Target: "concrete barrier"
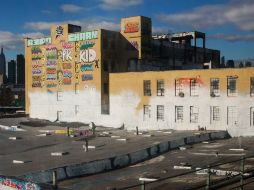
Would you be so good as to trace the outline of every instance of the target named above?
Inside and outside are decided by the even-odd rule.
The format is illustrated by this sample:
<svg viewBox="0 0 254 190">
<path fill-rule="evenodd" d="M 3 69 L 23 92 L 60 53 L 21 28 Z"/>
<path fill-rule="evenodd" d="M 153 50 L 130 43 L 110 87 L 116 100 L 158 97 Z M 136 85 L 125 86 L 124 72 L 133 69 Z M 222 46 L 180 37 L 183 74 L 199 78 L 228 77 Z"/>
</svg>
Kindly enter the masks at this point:
<svg viewBox="0 0 254 190">
<path fill-rule="evenodd" d="M 75 177 L 80 176 L 93 174 L 109 170 L 113 169 L 112 168 L 110 159 L 102 159 L 104 160 L 99 160 L 85 163 L 68 166 L 66 168 L 66 175 L 69 177 Z"/>
<path fill-rule="evenodd" d="M 131 164 L 134 164 L 145 160 L 149 158 L 149 155 L 147 149 L 142 149 L 144 150 L 139 150 L 139 151 L 132 153 L 130 153 Z"/>
<path fill-rule="evenodd" d="M 120 155 L 122 156 L 117 156 L 113 158 L 113 167 L 114 169 L 122 167 L 129 165 L 130 161 L 130 159 L 128 155 Z"/>
<path fill-rule="evenodd" d="M 19 177 L 20 178 L 33 181 L 39 183 L 47 183 L 52 181 L 53 171 L 56 170 L 57 172 L 57 177 L 59 181 L 64 179 L 82 176 L 95 174 L 100 172 L 107 171 L 130 165 L 136 164 L 143 161 L 150 159 L 161 154 L 180 147 L 184 146 L 188 144 L 192 144 L 204 141 L 229 138 L 230 137 L 226 131 L 221 131 L 219 132 L 213 132 L 195 135 L 195 136 L 184 137 L 174 140 L 170 141 L 162 142 L 156 145 L 151 145 L 153 146 L 138 151 L 117 156 L 94 161 L 66 166 L 55 169 L 43 170 L 45 171 L 32 172 Z"/>
<path fill-rule="evenodd" d="M 20 178 L 30 181 L 32 181 L 38 183 L 45 183 L 52 182 L 53 176 L 53 171 L 57 171 L 57 178 L 58 180 L 62 180 L 67 178 L 64 168 L 58 168 L 54 169 L 46 170 L 42 171 L 32 172 L 23 176 L 20 176 Z"/>
</svg>

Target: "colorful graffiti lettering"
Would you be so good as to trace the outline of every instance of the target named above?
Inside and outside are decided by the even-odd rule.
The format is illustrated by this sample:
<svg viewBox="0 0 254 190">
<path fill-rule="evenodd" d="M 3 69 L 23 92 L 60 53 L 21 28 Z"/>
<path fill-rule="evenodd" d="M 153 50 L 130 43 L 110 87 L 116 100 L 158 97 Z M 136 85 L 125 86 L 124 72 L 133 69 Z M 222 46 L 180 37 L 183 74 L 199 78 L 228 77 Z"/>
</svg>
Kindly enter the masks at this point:
<svg viewBox="0 0 254 190">
<path fill-rule="evenodd" d="M 71 78 L 72 76 L 72 72 L 68 70 L 64 70 L 63 73 L 63 77 L 66 78 Z"/>
<path fill-rule="evenodd" d="M 125 24 L 124 34 L 125 33 L 134 33 L 139 31 L 139 23 L 137 22 L 129 22 Z"/>
<path fill-rule="evenodd" d="M 93 65 L 91 64 L 84 64 L 82 66 L 81 64 L 81 69 L 82 73 L 84 71 L 92 71 L 93 69 Z"/>
<path fill-rule="evenodd" d="M 47 88 L 52 88 L 57 87 L 57 83 L 52 82 L 48 82 L 47 84 Z"/>
<path fill-rule="evenodd" d="M 42 87 L 42 85 L 40 81 L 35 81 L 32 83 L 32 87 Z"/>
<path fill-rule="evenodd" d="M 56 27 L 56 39 L 63 35 L 63 32 L 64 28 L 63 27 L 59 25 L 59 26 Z"/>
<path fill-rule="evenodd" d="M 47 80 L 56 80 L 57 76 L 56 74 L 48 74 L 47 76 Z"/>
<path fill-rule="evenodd" d="M 32 54 L 38 54 L 42 53 L 42 50 L 38 47 L 33 47 L 31 50 Z"/>
<path fill-rule="evenodd" d="M 80 41 L 86 40 L 97 39 L 98 37 L 98 31 L 96 30 L 94 31 L 79 33 L 73 33 L 68 35 L 68 40 L 69 42 Z"/>
<path fill-rule="evenodd" d="M 42 73 L 43 72 L 39 69 L 33 69 L 32 72 L 33 75 L 38 75 Z"/>
<path fill-rule="evenodd" d="M 80 65 L 81 64 L 77 63 L 75 65 L 75 72 L 78 73 L 80 72 Z"/>
<path fill-rule="evenodd" d="M 93 75 L 91 74 L 85 74 L 83 75 L 82 76 L 82 81 L 94 80 L 93 79 Z"/>
<path fill-rule="evenodd" d="M 64 85 L 68 85 L 71 84 L 71 78 L 63 78 L 63 81 L 62 81 Z"/>
<path fill-rule="evenodd" d="M 62 61 L 71 61 L 72 60 L 71 51 L 72 50 L 67 49 L 63 49 L 62 52 Z"/>
<path fill-rule="evenodd" d="M 35 81 L 41 81 L 41 76 L 32 76 L 32 80 Z"/>
<path fill-rule="evenodd" d="M 62 42 L 62 47 L 65 49 L 69 49 L 73 48 L 73 44 L 65 42 Z"/>
<path fill-rule="evenodd" d="M 41 55 L 33 55 L 32 58 L 32 60 L 39 60 L 43 58 L 43 56 Z"/>
<path fill-rule="evenodd" d="M 50 44 L 51 42 L 51 38 L 47 37 L 49 38 L 43 38 L 32 40 L 34 39 L 28 39 L 27 44 L 29 46 L 33 46 L 46 44 Z"/>
<path fill-rule="evenodd" d="M 47 61 L 46 64 L 47 67 L 53 67 L 57 66 L 57 62 L 54 60 L 49 60 L 51 61 Z"/>
<path fill-rule="evenodd" d="M 48 45 L 46 48 L 46 51 L 57 50 L 57 48 L 56 47 L 52 45 Z"/>
<path fill-rule="evenodd" d="M 195 80 L 195 82 L 199 84 L 203 84 L 203 82 L 200 77 L 201 76 L 196 76 L 198 77 L 185 77 L 177 78 L 176 81 L 177 81 L 184 85 L 189 85 L 191 80 Z"/>
<path fill-rule="evenodd" d="M 10 189 L 7 187 L 13 188 L 11 189 L 24 190 L 40 190 L 40 186 L 39 186 L 36 184 L 29 182 L 9 178 L 0 176 L 0 186 L 4 189 Z"/>
<path fill-rule="evenodd" d="M 72 68 L 72 64 L 70 63 L 63 63 L 63 69 L 71 69 Z"/>
<path fill-rule="evenodd" d="M 47 68 L 46 73 L 49 74 L 56 74 L 57 73 L 56 68 Z"/>
<path fill-rule="evenodd" d="M 83 50 L 91 48 L 96 44 L 93 42 L 87 42 L 83 43 L 80 47 L 80 50 Z"/>
<path fill-rule="evenodd" d="M 96 57 L 96 51 L 92 49 L 86 49 L 88 50 L 84 50 L 80 51 L 79 58 L 79 62 L 91 62 L 95 61 Z"/>
<path fill-rule="evenodd" d="M 32 69 L 38 69 L 42 67 L 42 65 L 32 65 Z"/>
<path fill-rule="evenodd" d="M 137 41 L 132 41 L 130 42 L 132 46 L 136 49 L 140 48 L 139 47 L 139 45 Z"/>
</svg>

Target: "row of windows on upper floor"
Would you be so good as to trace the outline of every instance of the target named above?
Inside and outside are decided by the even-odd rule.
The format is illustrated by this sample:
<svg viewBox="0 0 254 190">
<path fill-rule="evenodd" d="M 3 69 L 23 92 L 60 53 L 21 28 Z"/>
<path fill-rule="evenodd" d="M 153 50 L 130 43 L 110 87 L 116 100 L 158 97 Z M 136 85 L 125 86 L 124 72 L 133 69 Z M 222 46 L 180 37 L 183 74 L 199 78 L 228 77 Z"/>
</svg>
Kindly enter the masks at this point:
<svg viewBox="0 0 254 190">
<path fill-rule="evenodd" d="M 228 106 L 227 109 L 227 125 L 233 126 L 234 125 L 238 125 L 238 119 L 239 121 L 238 114 L 238 108 L 235 106 Z M 210 106 L 210 124 L 214 124 L 219 122 L 223 119 L 221 116 L 221 110 L 219 106 Z M 192 123 L 199 123 L 200 121 L 199 112 L 199 108 L 196 106 L 190 106 L 189 109 L 190 112 L 189 117 L 189 122 Z M 183 123 L 184 119 L 184 106 L 175 106 L 175 123 Z M 165 117 L 164 110 L 164 105 L 157 105 L 156 116 L 157 121 L 164 121 Z M 148 122 L 151 118 L 151 105 L 144 105 L 143 108 L 143 120 Z M 250 126 L 254 126 L 254 107 L 250 107 L 249 111 L 250 125 Z"/>
<path fill-rule="evenodd" d="M 184 97 L 185 93 L 186 86 L 189 86 L 190 94 L 190 96 L 198 96 L 200 84 L 203 83 L 197 78 L 180 78 L 175 80 L 175 96 Z M 228 76 L 227 79 L 227 95 L 230 96 L 237 96 L 238 90 L 237 88 L 238 78 L 237 76 Z M 219 97 L 220 95 L 220 79 L 218 78 L 211 78 L 210 81 L 210 96 L 213 97 Z M 151 90 L 151 80 L 144 80 L 143 83 L 143 88 L 144 96 L 150 96 L 152 95 Z M 165 93 L 164 80 L 157 80 L 157 96 L 164 96 Z M 250 96 L 254 98 L 254 77 L 250 77 Z"/>
</svg>

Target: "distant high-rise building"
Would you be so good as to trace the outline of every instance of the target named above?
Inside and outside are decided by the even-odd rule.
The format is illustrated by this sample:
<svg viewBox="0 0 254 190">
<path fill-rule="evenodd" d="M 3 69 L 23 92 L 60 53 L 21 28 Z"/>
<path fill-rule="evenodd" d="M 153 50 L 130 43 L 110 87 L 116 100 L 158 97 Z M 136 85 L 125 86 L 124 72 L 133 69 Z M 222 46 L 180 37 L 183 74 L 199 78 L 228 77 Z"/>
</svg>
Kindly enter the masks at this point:
<svg viewBox="0 0 254 190">
<path fill-rule="evenodd" d="M 13 60 L 12 60 L 8 62 L 8 83 L 12 84 L 16 84 L 16 62 Z"/>
<path fill-rule="evenodd" d="M 20 54 L 18 55 L 17 56 L 17 84 L 23 84 L 24 86 L 25 82 L 25 60 L 24 55 Z"/>
<path fill-rule="evenodd" d="M 3 52 L 3 47 L 1 48 L 0 59 L 0 74 L 3 74 L 3 82 L 4 84 L 7 83 L 6 68 L 6 61 L 5 56 Z"/>
</svg>

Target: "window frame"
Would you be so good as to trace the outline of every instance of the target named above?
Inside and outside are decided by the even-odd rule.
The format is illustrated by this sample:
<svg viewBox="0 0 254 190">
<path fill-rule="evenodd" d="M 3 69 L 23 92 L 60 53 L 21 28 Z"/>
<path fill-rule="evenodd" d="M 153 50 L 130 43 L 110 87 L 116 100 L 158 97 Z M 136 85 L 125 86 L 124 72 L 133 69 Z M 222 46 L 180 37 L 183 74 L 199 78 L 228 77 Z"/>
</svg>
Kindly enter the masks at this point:
<svg viewBox="0 0 254 190">
<path fill-rule="evenodd" d="M 238 92 L 237 87 L 238 83 L 238 79 L 237 81 L 238 77 L 236 76 L 227 76 L 227 96 L 229 97 L 233 97 L 237 96 Z M 233 85 L 234 87 L 234 89 L 232 89 L 232 83 Z M 233 84 L 232 81 L 233 82 L 235 83 Z"/>
<path fill-rule="evenodd" d="M 164 80 L 162 79 L 158 80 L 157 81 L 157 96 L 164 96 L 165 94 L 164 95 L 165 90 L 164 85 Z"/>
<path fill-rule="evenodd" d="M 164 111 L 165 113 L 164 105 L 157 105 L 157 121 L 164 121 L 164 113 L 165 115 Z"/>
<path fill-rule="evenodd" d="M 210 78 L 210 96 L 213 97 L 219 97 L 220 95 L 220 79 L 218 78 Z"/>
<path fill-rule="evenodd" d="M 144 96 L 151 96 L 151 80 L 143 80 L 143 92 Z"/>
<path fill-rule="evenodd" d="M 184 117 L 183 106 L 175 106 L 175 123 L 183 123 Z M 182 117 L 179 117 L 180 116 Z M 179 119 L 180 118 L 182 119 Z"/>
</svg>

